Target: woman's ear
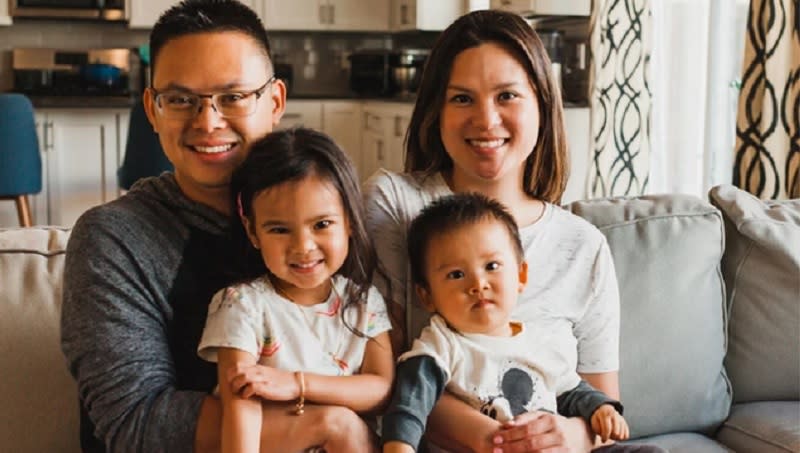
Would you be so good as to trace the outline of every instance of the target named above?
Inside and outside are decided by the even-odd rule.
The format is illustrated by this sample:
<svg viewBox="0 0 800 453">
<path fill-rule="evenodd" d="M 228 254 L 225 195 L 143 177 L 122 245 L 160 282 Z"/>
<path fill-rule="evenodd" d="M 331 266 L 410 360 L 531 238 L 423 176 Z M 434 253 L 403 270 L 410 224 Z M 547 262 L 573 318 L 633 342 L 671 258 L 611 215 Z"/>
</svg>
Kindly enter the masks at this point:
<svg viewBox="0 0 800 453">
<path fill-rule="evenodd" d="M 526 261 L 521 261 L 519 268 L 519 283 L 518 292 L 522 292 L 527 283 L 528 279 L 528 266 Z"/>
<path fill-rule="evenodd" d="M 240 217 L 247 235 L 254 248 L 260 249 L 260 245 L 258 237 L 255 233 L 251 225 L 251 223 L 248 217 L 240 214 Z"/>
<path fill-rule="evenodd" d="M 435 306 L 433 304 L 431 300 L 429 291 L 422 285 L 417 284 L 415 287 L 417 294 L 422 305 L 426 310 L 432 313 L 436 312 Z"/>
</svg>

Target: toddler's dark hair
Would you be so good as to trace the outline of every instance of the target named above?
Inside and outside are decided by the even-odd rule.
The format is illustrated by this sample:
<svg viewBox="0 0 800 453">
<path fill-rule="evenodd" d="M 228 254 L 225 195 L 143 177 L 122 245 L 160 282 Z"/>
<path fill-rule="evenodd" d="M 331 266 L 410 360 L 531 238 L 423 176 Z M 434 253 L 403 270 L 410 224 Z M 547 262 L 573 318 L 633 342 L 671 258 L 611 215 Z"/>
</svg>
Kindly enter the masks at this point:
<svg viewBox="0 0 800 453">
<path fill-rule="evenodd" d="M 520 263 L 525 258 L 519 234 L 517 223 L 502 203 L 479 193 L 460 193 L 439 198 L 422 210 L 409 226 L 407 245 L 413 283 L 424 287 L 428 286 L 426 276 L 426 255 L 431 242 L 440 236 L 463 226 L 472 225 L 485 220 L 495 220 L 501 223 L 506 229 Z M 476 236 L 475 241 L 482 240 Z"/>
</svg>

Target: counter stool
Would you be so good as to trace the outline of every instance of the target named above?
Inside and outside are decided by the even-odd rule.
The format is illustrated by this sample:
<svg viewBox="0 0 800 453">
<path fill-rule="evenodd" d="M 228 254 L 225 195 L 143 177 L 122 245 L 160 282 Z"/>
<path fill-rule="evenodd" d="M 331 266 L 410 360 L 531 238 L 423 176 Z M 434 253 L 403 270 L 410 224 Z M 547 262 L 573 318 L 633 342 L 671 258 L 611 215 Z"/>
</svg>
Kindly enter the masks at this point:
<svg viewBox="0 0 800 453">
<path fill-rule="evenodd" d="M 158 136 L 154 131 L 146 115 L 142 101 L 138 100 L 131 111 L 125 153 L 121 167 L 117 171 L 118 186 L 127 191 L 140 178 L 158 175 L 165 171 L 173 171 L 173 166 L 166 156 L 160 144 Z"/>
<path fill-rule="evenodd" d="M 29 203 L 28 195 L 40 193 L 42 188 L 42 163 L 37 135 L 33 105 L 27 97 L 21 94 L 12 93 L 0 94 L 0 200 L 15 200 L 20 224 L 25 227 L 33 226 L 33 221 Z"/>
</svg>

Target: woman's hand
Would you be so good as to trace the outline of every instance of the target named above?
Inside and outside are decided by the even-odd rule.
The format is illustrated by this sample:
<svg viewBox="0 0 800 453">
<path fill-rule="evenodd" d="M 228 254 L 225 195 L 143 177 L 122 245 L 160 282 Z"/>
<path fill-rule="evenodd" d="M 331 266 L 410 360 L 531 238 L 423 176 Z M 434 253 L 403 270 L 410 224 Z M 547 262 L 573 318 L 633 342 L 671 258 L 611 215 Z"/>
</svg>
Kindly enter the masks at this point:
<svg viewBox="0 0 800 453">
<path fill-rule="evenodd" d="M 535 411 L 519 415 L 513 420 L 502 425 L 500 430 L 491 438 L 494 445 L 493 452 L 516 453 L 528 452 L 533 453 L 584 453 L 590 451 L 593 446 L 592 437 L 584 420 L 579 418 L 566 418 L 559 415 L 546 412 Z"/>
<path fill-rule="evenodd" d="M 295 373 L 263 365 L 238 363 L 228 371 L 228 381 L 231 387 L 231 392 L 245 398 L 256 396 L 272 401 L 289 401 L 298 398 L 300 392 L 299 383 Z"/>
</svg>

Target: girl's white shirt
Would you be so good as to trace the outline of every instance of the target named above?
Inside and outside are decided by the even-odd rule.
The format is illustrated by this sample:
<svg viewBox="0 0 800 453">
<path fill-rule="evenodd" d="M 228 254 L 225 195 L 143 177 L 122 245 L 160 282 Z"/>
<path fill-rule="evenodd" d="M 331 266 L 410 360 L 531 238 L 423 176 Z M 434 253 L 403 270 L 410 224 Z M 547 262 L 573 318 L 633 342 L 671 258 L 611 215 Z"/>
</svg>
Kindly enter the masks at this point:
<svg viewBox="0 0 800 453">
<path fill-rule="evenodd" d="M 581 373 L 600 373 L 617 371 L 619 367 L 619 293 L 611 254 L 605 238 L 597 228 L 585 220 L 555 205 L 545 202 L 545 211 L 537 222 L 519 228 L 528 267 L 528 283 L 519 298 L 513 317 L 549 339 L 548 348 L 560 352 L 567 367 Z M 417 337 L 431 316 L 421 306 L 411 283 L 407 250 L 407 230 L 414 217 L 435 199 L 453 193 L 439 173 L 426 178 L 419 174 L 399 174 L 381 170 L 365 184 L 366 220 L 368 233 L 375 243 L 379 261 L 389 278 L 390 288 L 379 278 L 374 282 L 390 302 L 402 304 L 406 309 L 406 328 L 410 341 Z"/>
<path fill-rule="evenodd" d="M 359 373 L 368 339 L 391 329 L 390 323 L 383 298 L 375 288 L 370 288 L 366 302 L 346 309 L 345 288 L 348 280 L 340 276 L 332 277 L 333 289 L 327 300 L 314 306 L 302 306 L 280 296 L 266 276 L 247 283 L 233 285 L 216 293 L 209 307 L 205 328 L 198 349 L 198 354 L 205 360 L 216 362 L 218 347 L 234 348 L 254 354 L 259 364 L 292 371 L 301 371 L 325 375 L 350 375 Z M 347 325 L 364 334 L 358 337 Z M 346 325 L 341 315 L 343 309 Z"/>
</svg>

